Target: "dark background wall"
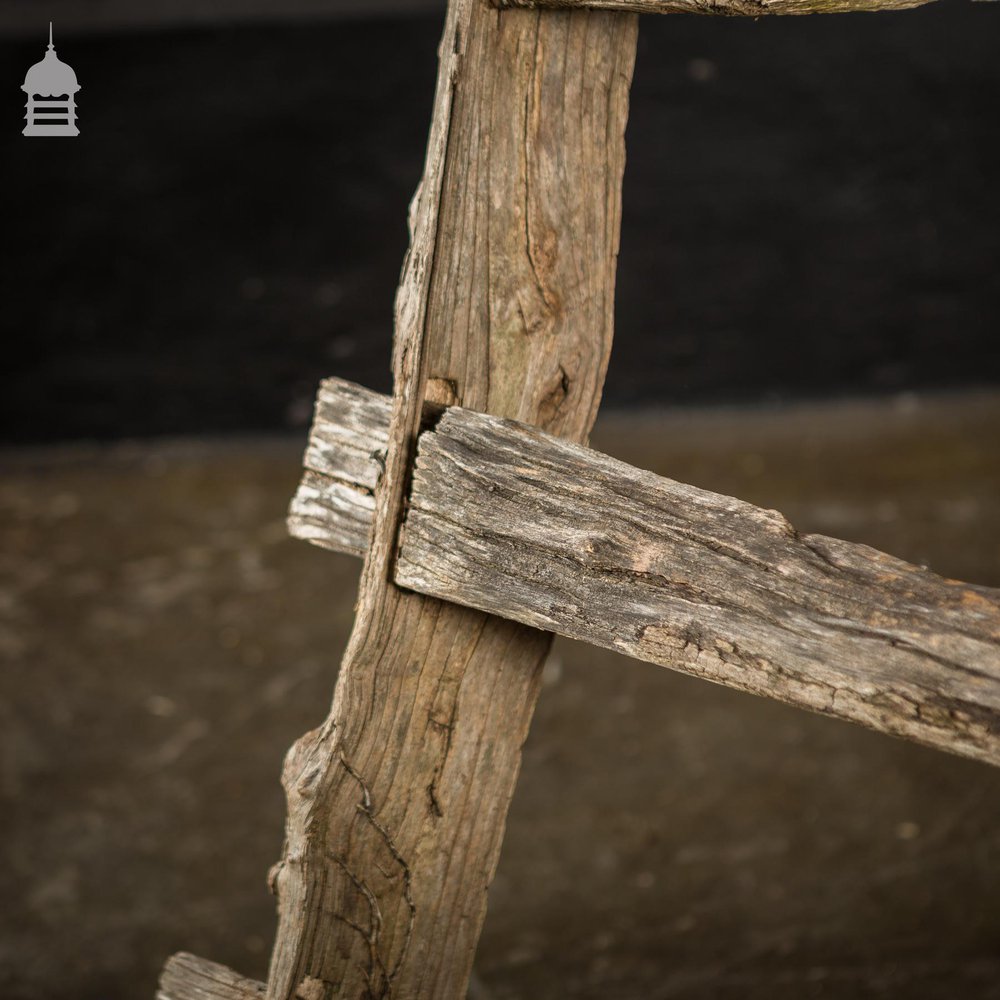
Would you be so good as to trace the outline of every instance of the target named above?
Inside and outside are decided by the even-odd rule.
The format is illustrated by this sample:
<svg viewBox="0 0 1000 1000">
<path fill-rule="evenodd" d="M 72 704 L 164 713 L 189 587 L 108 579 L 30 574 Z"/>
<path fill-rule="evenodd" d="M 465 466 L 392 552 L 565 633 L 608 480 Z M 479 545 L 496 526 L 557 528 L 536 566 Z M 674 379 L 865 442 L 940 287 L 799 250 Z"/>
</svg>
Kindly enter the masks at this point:
<svg viewBox="0 0 1000 1000">
<path fill-rule="evenodd" d="M 440 16 L 180 28 L 55 35 L 59 54 L 81 78 L 79 140 L 23 139 L 23 73 L 44 51 L 44 25 L 26 37 L 22 4 L 17 36 L 0 42 L 0 136 L 4 355 L 0 416 L 3 438 L 12 442 L 286 429 L 306 423 L 316 380 L 333 372 L 387 390 L 392 297 L 405 245 L 405 209 L 420 172 L 432 93 Z M 1000 102 L 999 5 L 946 2 L 901 14 L 747 20 L 677 17 L 644 19 L 633 96 L 619 281 L 618 335 L 606 394 L 610 405 L 759 400 L 990 384 L 999 382 L 1000 145 L 995 117 Z"/>
</svg>

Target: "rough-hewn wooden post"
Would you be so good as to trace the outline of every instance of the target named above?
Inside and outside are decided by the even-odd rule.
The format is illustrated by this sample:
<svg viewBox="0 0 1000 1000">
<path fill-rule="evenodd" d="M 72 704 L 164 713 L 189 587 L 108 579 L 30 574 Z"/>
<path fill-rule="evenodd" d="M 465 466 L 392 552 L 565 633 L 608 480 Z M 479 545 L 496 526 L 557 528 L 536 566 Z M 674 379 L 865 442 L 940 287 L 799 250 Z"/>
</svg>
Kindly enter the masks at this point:
<svg viewBox="0 0 1000 1000">
<path fill-rule="evenodd" d="M 293 746 L 283 772 L 289 810 L 285 855 L 272 874 L 281 913 L 266 995 L 271 998 L 462 997 L 469 975 L 549 637 L 524 626 L 399 590 L 390 583 L 397 533 L 424 397 L 519 419 L 577 441 L 585 440 L 596 413 L 611 342 L 625 125 L 636 34 L 635 15 L 600 12 L 498 12 L 482 0 L 451 0 L 441 47 L 438 85 L 425 175 L 411 211 L 411 243 L 397 297 L 393 418 L 355 623 L 328 721 Z"/>
</svg>

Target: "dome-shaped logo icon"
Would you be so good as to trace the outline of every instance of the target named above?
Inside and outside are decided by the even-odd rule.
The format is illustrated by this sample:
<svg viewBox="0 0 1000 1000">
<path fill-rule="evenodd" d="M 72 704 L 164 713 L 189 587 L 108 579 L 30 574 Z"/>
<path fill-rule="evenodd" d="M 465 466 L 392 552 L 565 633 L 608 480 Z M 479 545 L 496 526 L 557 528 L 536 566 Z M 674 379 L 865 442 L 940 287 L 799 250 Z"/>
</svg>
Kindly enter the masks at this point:
<svg viewBox="0 0 1000 1000">
<path fill-rule="evenodd" d="M 22 133 L 27 136 L 76 136 L 80 134 L 76 122 L 75 94 L 81 89 L 73 69 L 57 57 L 52 39 L 52 25 L 50 21 L 48 49 L 43 59 L 28 70 L 22 89 L 28 94 L 26 113 L 27 124 Z"/>
</svg>

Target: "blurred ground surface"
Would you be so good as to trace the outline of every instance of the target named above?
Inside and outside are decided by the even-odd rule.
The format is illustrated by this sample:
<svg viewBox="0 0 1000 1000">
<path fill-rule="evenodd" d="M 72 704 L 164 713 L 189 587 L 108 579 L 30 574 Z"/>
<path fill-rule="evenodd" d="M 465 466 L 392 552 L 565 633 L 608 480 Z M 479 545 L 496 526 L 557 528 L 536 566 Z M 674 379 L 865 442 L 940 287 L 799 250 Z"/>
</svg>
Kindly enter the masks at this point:
<svg viewBox="0 0 1000 1000">
<path fill-rule="evenodd" d="M 392 300 L 406 241 L 405 211 L 423 165 L 441 17 L 426 17 L 89 35 L 56 34 L 59 53 L 80 76 L 80 139 L 53 144 L 21 137 L 23 73 L 44 51 L 45 21 L 36 38 L 0 39 L 0 200 L 5 366 L 0 403 L 0 436 L 18 442 L 232 431 L 278 431 L 307 422 L 317 380 L 332 373 L 387 390 Z M 642 21 L 629 127 L 616 341 L 606 398 L 615 405 L 744 400 L 999 383 L 1000 131 L 995 123 L 1000 102 L 1000 5 L 946 0 L 909 13 L 793 18 L 648 17 Z"/>
<path fill-rule="evenodd" d="M 149 1000 L 162 959 L 184 948 L 263 977 L 274 922 L 264 875 L 280 851 L 283 808 L 277 774 L 287 745 L 324 716 L 352 614 L 359 563 L 286 539 L 282 514 L 296 482 L 301 441 L 247 438 L 241 442 L 58 448 L 6 453 L 0 471 L 0 796 L 0 995 L 6 1000 Z M 977 1000 L 1000 997 L 1000 772 L 589 648 L 559 642 L 530 737 L 477 964 L 480 997 L 565 1000 L 778 1000 L 883 998 Z M 594 444 L 637 465 L 786 511 L 798 527 L 865 541 L 958 577 L 1000 586 L 1000 395 L 967 395 L 762 411 L 736 409 L 605 417 Z"/>
</svg>

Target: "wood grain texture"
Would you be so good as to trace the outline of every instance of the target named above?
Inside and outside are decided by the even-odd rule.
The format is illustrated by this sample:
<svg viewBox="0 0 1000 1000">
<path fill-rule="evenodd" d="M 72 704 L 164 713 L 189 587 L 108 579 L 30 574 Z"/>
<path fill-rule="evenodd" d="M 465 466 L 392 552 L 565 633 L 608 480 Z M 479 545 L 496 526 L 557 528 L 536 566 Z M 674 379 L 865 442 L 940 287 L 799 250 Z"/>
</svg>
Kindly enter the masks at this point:
<svg viewBox="0 0 1000 1000">
<path fill-rule="evenodd" d="M 494 5 L 501 9 L 516 8 L 577 10 L 584 9 L 597 9 L 644 14 L 703 14 L 721 16 L 805 15 L 810 14 L 890 11 L 909 9 L 922 6 L 935 0 L 493 0 Z"/>
<path fill-rule="evenodd" d="M 265 1000 L 265 984 L 241 976 L 225 966 L 187 953 L 178 953 L 167 961 L 161 976 L 156 1000 Z"/>
<path fill-rule="evenodd" d="M 992 625 L 980 597 L 996 605 L 996 592 L 949 582 L 866 547 L 817 536 L 776 535 L 788 551 L 762 550 L 765 557 L 798 569 L 798 578 L 809 583 L 809 570 L 825 573 L 822 588 L 814 584 L 786 606 L 721 603 L 699 611 L 699 624 L 724 644 L 755 614 L 751 647 L 746 636 L 734 647 L 745 653 L 767 647 L 771 676 L 712 664 L 715 654 L 689 646 L 685 657 L 661 643 L 645 649 L 627 641 L 663 601 L 653 633 L 680 620 L 673 637 L 691 633 L 691 602 L 697 605 L 701 574 L 721 592 L 758 595 L 771 574 L 764 568 L 755 588 L 745 589 L 747 564 L 722 559 L 720 569 L 733 571 L 731 580 L 721 576 L 716 552 L 731 551 L 734 539 L 715 537 L 750 525 L 749 545 L 768 527 L 784 523 L 778 515 L 642 473 L 586 450 L 561 472 L 570 476 L 571 501 L 558 530 L 540 541 L 529 534 L 533 524 L 548 524 L 522 495 L 506 488 L 507 508 L 496 507 L 496 470 L 489 465 L 456 479 L 452 455 L 439 453 L 443 434 L 477 417 L 454 409 L 433 436 L 424 435 L 397 581 L 438 597 L 483 608 L 735 686 L 836 715 L 981 759 L 995 759 L 997 687 L 996 615 Z M 363 525 L 371 504 L 345 516 L 339 498 L 344 494 L 370 498 L 367 486 L 380 468 L 359 443 L 385 441 L 390 398 L 332 378 L 322 386 L 301 493 L 316 511 L 299 537 L 336 549 L 348 526 Z M 594 553 L 584 553 L 586 566 L 571 556 L 549 565 L 548 537 L 564 543 L 567 529 L 575 536 L 579 525 L 612 512 L 616 506 L 600 495 L 608 462 L 618 471 L 618 491 L 633 489 L 632 505 L 642 510 L 666 497 L 690 519 L 684 530 L 703 533 L 708 550 L 673 550 L 657 534 L 666 530 L 652 509 L 638 520 L 633 510 L 616 534 L 615 562 L 596 562 L 611 576 L 594 576 Z M 874 637 L 864 619 L 875 608 L 884 620 L 884 576 L 891 565 L 901 569 L 898 592 L 920 595 L 921 614 L 911 621 L 898 614 L 894 631 L 883 625 Z M 589 632 L 576 616 L 567 621 L 549 613 L 553 588 L 574 594 L 574 601 L 590 618 Z M 547 438 L 538 452 L 531 437 L 519 441 L 519 475 L 545 461 Z M 644 576 L 633 571 L 641 551 L 678 561 Z M 496 568 L 550 581 L 548 589 L 526 593 Z M 987 646 L 973 647 L 958 673 L 947 664 L 962 658 L 952 646 L 963 635 Z M 963 721 L 985 711 L 984 737 L 964 733 Z M 665 584 L 685 578 L 692 582 L 687 603 Z M 789 614 L 809 624 L 805 635 L 784 633 Z M 470 545 L 478 560 L 498 559 L 495 567 L 483 561 L 466 563 L 468 552 L 455 544 Z M 822 552 L 836 559 L 840 574 L 816 561 Z M 793 684 L 789 653 L 807 680 Z M 563 495 L 564 484 L 546 484 L 545 498 Z M 499 534 L 490 519 L 501 512 L 508 528 Z M 448 567 L 443 586 L 432 573 L 441 561 Z M 853 677 L 838 676 L 833 694 L 830 676 L 853 665 Z M 834 607 L 834 583 L 851 599 Z M 954 704 L 957 712 L 942 717 L 932 706 Z M 480 592 L 466 590 L 466 572 L 479 581 Z M 642 623 L 629 610 L 629 601 L 642 603 Z M 433 459 L 442 478 L 434 480 L 425 464 Z M 828 601 L 824 607 L 809 605 L 810 592 Z M 485 482 L 491 492 L 485 500 L 475 493 Z M 453 538 L 449 524 L 462 524 L 463 533 Z M 978 669 L 987 673 L 978 680 L 962 671 Z M 639 535 L 636 524 L 650 525 L 651 535 Z M 868 692 L 860 701 L 848 695 L 857 690 Z M 489 461 L 503 453 L 489 445 Z M 509 546 L 517 546 L 518 559 L 510 560 Z M 365 529 L 361 529 L 356 544 L 365 546 Z M 707 510 L 713 520 L 698 522 Z M 640 492 L 652 482 L 652 495 Z M 624 600 L 618 584 L 628 585 Z M 602 589 L 590 592 L 596 578 Z"/>
<path fill-rule="evenodd" d="M 464 464 L 486 452 L 483 468 L 457 466 L 454 453 L 479 417 L 456 408 L 433 434 L 423 436 L 397 581 L 431 595 L 481 608 L 714 680 L 982 759 L 996 761 L 999 617 L 997 592 L 944 579 L 866 547 L 819 536 L 798 536 L 779 515 L 647 474 L 584 449 L 553 466 L 546 438 L 502 424 L 500 443 L 474 434 Z M 366 497 L 380 466 L 359 443 L 385 441 L 390 399 L 339 379 L 324 382 L 297 507 L 309 504 L 315 511 L 298 536 L 338 550 L 346 529 L 361 526 L 354 542 L 364 548 L 371 503 L 344 515 L 342 495 Z M 536 485 L 547 475 L 569 476 L 569 483 L 546 482 L 541 493 L 547 503 L 567 499 L 563 513 L 535 509 L 531 495 L 503 481 L 505 466 L 494 467 L 502 454 Z M 774 574 L 765 558 L 784 568 L 785 585 L 803 584 L 784 605 L 769 591 Z M 698 626 L 714 643 L 689 645 L 681 656 L 663 636 L 665 627 L 674 640 L 692 634 L 695 607 Z M 590 551 L 579 539 L 596 521 L 616 542 Z M 565 620 L 550 609 L 565 606 L 555 594 L 571 594 L 578 611 Z M 757 561 L 732 561 L 743 544 L 758 547 Z M 669 540 L 677 530 L 703 547 L 671 547 Z M 747 598 L 698 604 L 713 588 L 717 598 L 729 591 Z M 657 512 L 665 501 L 683 520 L 670 524 Z M 647 574 L 634 571 L 649 551 L 659 555 Z M 613 496 L 603 496 L 609 468 L 616 470 Z M 887 595 L 907 599 L 890 615 L 885 604 Z M 630 490 L 629 510 L 621 510 L 618 496 Z M 640 643 L 628 638 L 653 621 Z M 606 520 L 617 510 L 625 519 L 620 527 Z M 749 656 L 750 672 L 740 665 L 738 652 Z M 555 559 L 549 543 L 566 546 Z M 886 578 L 895 572 L 896 586 L 887 589 Z M 872 635 L 873 612 L 881 622 Z M 534 582 L 526 592 L 522 575 Z M 729 537 L 748 528 L 748 537 Z M 689 588 L 678 596 L 679 580 Z M 505 506 L 495 504 L 500 490 Z"/>
<path fill-rule="evenodd" d="M 392 406 L 392 398 L 340 379 L 328 379 L 321 384 L 317 397 L 309 440 L 303 461 L 304 475 L 290 506 L 287 523 L 291 535 L 339 552 L 363 556 L 368 547 L 368 537 L 372 526 L 375 506 L 375 489 L 383 469 L 387 450 Z"/>
<path fill-rule="evenodd" d="M 498 12 L 480 0 L 450 0 L 441 46 L 438 81 L 425 173 L 410 213 L 411 240 L 396 301 L 393 411 L 354 626 L 327 721 L 292 747 L 282 776 L 288 802 L 285 850 L 270 879 L 279 899 L 279 926 L 267 984 L 269 1000 L 289 1000 L 307 983 L 329 998 L 463 998 L 502 839 L 505 820 L 550 638 L 534 629 L 401 590 L 391 584 L 396 538 L 425 397 L 518 418 L 579 441 L 586 438 L 597 410 L 611 342 L 628 93 L 635 50 L 636 18 L 597 12 Z"/>
<path fill-rule="evenodd" d="M 952 581 L 866 546 L 817 535 L 800 535 L 781 514 L 665 479 L 517 423 L 453 408 L 421 440 L 396 574 L 403 585 L 756 694 L 760 694 L 983 761 L 1000 765 L 1000 591 Z"/>
</svg>

